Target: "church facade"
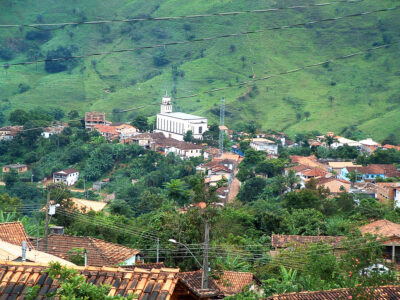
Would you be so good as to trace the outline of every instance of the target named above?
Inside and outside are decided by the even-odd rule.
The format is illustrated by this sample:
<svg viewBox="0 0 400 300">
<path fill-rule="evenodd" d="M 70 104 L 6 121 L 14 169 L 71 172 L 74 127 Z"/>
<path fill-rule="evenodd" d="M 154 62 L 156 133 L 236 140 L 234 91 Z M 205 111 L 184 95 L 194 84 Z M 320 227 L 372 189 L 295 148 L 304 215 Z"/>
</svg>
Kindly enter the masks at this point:
<svg viewBox="0 0 400 300">
<path fill-rule="evenodd" d="M 197 116 L 180 112 L 173 112 L 171 98 L 167 95 L 162 98 L 161 108 L 161 112 L 157 116 L 156 128 L 155 132 L 159 132 L 163 133 L 165 137 L 167 137 L 182 141 L 186 133 L 191 130 L 195 139 L 202 139 L 202 134 L 207 130 L 208 126 L 207 122 L 207 118 Z"/>
</svg>

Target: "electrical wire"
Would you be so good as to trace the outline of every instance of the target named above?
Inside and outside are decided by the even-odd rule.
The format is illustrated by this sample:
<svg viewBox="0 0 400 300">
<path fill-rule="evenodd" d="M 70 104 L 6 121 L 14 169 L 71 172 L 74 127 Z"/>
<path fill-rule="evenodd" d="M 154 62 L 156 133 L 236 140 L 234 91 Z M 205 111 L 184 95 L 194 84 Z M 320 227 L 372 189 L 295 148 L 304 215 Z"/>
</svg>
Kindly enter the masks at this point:
<svg viewBox="0 0 400 300">
<path fill-rule="evenodd" d="M 57 29 L 62 29 L 66 26 L 110 24 L 111 23 L 128 23 L 144 21 L 164 21 L 171 20 L 194 19 L 214 17 L 236 16 L 238 15 L 258 13 L 265 13 L 296 9 L 304 9 L 314 7 L 323 7 L 343 3 L 356 3 L 364 1 L 362 0 L 343 0 L 339 1 L 335 1 L 322 3 L 315 3 L 304 5 L 298 5 L 285 7 L 245 10 L 241 11 L 220 12 L 214 13 L 179 16 L 156 17 L 136 18 L 122 19 L 102 20 L 90 21 L 72 22 L 50 23 L 22 24 L 0 24 L 0 28 L 10 28 L 29 27 L 37 29 L 41 27 L 52 27 L 57 26 L 56 30 Z"/>
<path fill-rule="evenodd" d="M 292 28 L 303 27 L 320 23 L 335 21 L 341 20 L 349 18 L 365 16 L 370 14 L 377 13 L 392 11 L 396 10 L 400 8 L 400 6 L 394 6 L 396 7 L 380 9 L 336 17 L 293 24 L 291 25 L 277 26 L 264 29 L 243 32 L 219 35 L 212 37 L 201 38 L 190 40 L 181 41 L 158 44 L 146 46 L 142 46 L 130 49 L 123 49 L 101 52 L 65 57 L 52 58 L 30 61 L 25 62 L 7 63 L 3 64 L 3 68 L 8 69 L 10 66 L 27 65 L 38 63 L 60 61 L 75 59 L 79 59 L 88 57 L 105 55 L 112 54 L 131 52 L 135 52 L 141 50 L 147 49 L 164 48 L 167 46 L 181 45 L 199 42 L 221 39 L 241 36 L 245 35 L 262 33 L 267 31 L 274 30 L 288 29 Z"/>
</svg>

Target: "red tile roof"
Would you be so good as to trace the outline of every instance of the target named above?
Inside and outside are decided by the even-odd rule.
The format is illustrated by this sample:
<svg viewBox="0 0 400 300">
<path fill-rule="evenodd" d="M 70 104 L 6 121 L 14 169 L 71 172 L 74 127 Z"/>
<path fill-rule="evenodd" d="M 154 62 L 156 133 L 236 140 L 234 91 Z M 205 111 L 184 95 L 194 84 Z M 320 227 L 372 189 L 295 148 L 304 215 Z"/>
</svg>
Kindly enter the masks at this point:
<svg viewBox="0 0 400 300">
<path fill-rule="evenodd" d="M 307 245 L 311 243 L 317 243 L 322 242 L 336 247 L 340 247 L 341 243 L 346 238 L 342 236 L 313 236 L 291 235 L 279 235 L 273 234 L 271 237 L 271 246 L 277 248 L 285 248 L 291 245 Z"/>
<path fill-rule="evenodd" d="M 313 169 L 302 171 L 302 175 L 310 177 L 324 177 L 329 173 L 319 168 L 313 168 Z"/>
<path fill-rule="evenodd" d="M 130 294 L 136 294 L 139 300 L 140 299 L 169 300 L 174 292 L 178 280 L 177 275 L 180 269 L 173 269 L 167 268 L 147 270 L 138 268 L 128 271 L 121 268 L 97 267 L 73 267 L 77 270 L 85 277 L 86 281 L 96 285 L 107 284 L 112 287 L 108 295 L 113 296 L 117 295 L 126 296 Z M 45 295 L 50 292 L 55 291 L 58 287 L 58 280 L 53 280 L 49 278 L 48 274 L 43 272 L 47 267 L 43 265 L 33 263 L 9 262 L 0 262 L 0 299 L 22 299 L 26 293 L 28 287 L 39 285 L 39 295 Z"/>
<path fill-rule="evenodd" d="M 343 289 L 338 289 L 322 291 L 311 291 L 296 293 L 290 293 L 272 296 L 266 299 L 273 300 L 328 300 L 349 299 L 353 299 L 349 296 L 352 296 L 350 290 L 345 288 Z M 373 288 L 368 288 L 364 289 L 368 292 L 369 299 L 380 300 L 387 300 L 400 299 L 400 286 L 396 285 L 391 286 L 384 286 Z"/>
<path fill-rule="evenodd" d="M 301 164 L 297 165 L 292 167 L 290 167 L 286 169 L 287 171 L 292 170 L 296 173 L 307 170 L 308 170 L 312 169 L 308 166 Z"/>
<path fill-rule="evenodd" d="M 50 235 L 49 234 L 47 252 L 44 248 L 44 241 L 42 238 L 39 242 L 39 250 L 59 257 L 64 259 L 69 260 L 69 256 L 68 252 L 73 248 L 85 248 L 88 252 L 88 265 L 95 266 L 109 266 L 124 262 L 135 255 L 140 254 L 139 250 L 134 249 L 120 245 L 111 243 L 98 239 L 90 237 L 85 237 L 54 234 Z"/>
<path fill-rule="evenodd" d="M 118 135 L 118 133 L 115 127 L 116 126 L 112 126 L 106 125 L 98 124 L 93 126 L 94 129 L 101 133 L 107 133 L 113 135 Z"/>
<path fill-rule="evenodd" d="M 359 228 L 362 234 L 364 235 L 368 233 L 373 235 L 377 235 L 381 237 L 389 238 L 394 237 L 400 237 L 400 225 L 389 221 L 387 220 L 377 220 L 377 221 L 364 225 Z"/>
<path fill-rule="evenodd" d="M 22 223 L 20 222 L 9 222 L 5 223 L 0 223 L 0 240 L 13 244 L 20 246 L 22 246 L 22 242 L 26 240 L 28 248 L 34 248 L 32 244 L 29 239 L 28 235 L 26 233 Z"/>
<path fill-rule="evenodd" d="M 388 177 L 396 177 L 400 176 L 400 172 L 397 169 L 393 164 L 370 164 L 370 165 L 359 167 L 347 167 L 348 172 L 356 171 L 362 174 L 383 174 Z"/>
<path fill-rule="evenodd" d="M 258 285 L 259 282 L 255 278 L 253 274 L 249 272 L 222 271 L 216 274 L 215 273 L 215 278 L 211 277 L 209 279 L 208 285 L 208 289 L 204 290 L 201 289 L 202 277 L 202 271 L 201 270 L 197 271 L 185 272 L 178 273 L 179 280 L 191 291 L 196 295 L 202 297 L 206 296 L 210 297 L 218 295 L 221 296 L 229 296 L 237 294 L 241 292 L 245 286 L 250 286 L 255 283 Z"/>
<path fill-rule="evenodd" d="M 128 270 L 129 270 L 137 268 L 146 269 L 146 270 L 157 269 L 165 268 L 165 266 L 163 262 L 158 262 L 160 263 L 138 263 L 135 265 L 125 265 L 121 267 Z"/>
</svg>

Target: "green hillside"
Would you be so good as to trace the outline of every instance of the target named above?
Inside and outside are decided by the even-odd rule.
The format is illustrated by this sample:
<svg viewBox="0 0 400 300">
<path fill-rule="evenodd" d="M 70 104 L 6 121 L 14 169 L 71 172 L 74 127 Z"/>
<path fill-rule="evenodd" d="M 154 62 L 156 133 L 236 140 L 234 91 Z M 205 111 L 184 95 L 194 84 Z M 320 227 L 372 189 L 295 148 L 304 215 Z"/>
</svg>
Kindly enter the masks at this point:
<svg viewBox="0 0 400 300">
<path fill-rule="evenodd" d="M 107 111 L 110 119 L 129 119 L 139 113 L 152 116 L 160 109 L 157 105 L 149 106 L 144 109 L 121 114 L 111 113 L 117 109 L 127 109 L 146 104 L 157 104 L 166 89 L 179 97 L 248 80 L 253 76 L 257 78 L 362 50 L 375 46 L 400 40 L 400 9 L 309 26 L 273 31 L 237 37 L 116 54 L 96 56 L 68 62 L 68 70 L 56 73 L 46 72 L 44 63 L 11 67 L 0 72 L 0 108 L 6 114 L 15 108 L 48 107 L 62 107 L 67 113 L 70 109 Z M 264 129 L 283 130 L 290 134 L 301 131 L 340 131 L 346 128 L 357 129 L 377 139 L 383 139 L 391 133 L 400 135 L 400 75 L 399 44 L 349 59 L 256 83 L 250 86 L 233 87 L 224 91 L 176 101 L 176 109 L 191 113 L 204 114 L 214 121 L 218 119 L 218 107 L 221 97 L 226 97 L 226 124 L 238 128 L 253 120 Z M 89 25 L 69 26 L 49 31 L 25 27 L 0 29 L 0 63 L 13 63 L 46 58 L 47 53 L 62 46 L 70 50 L 72 55 L 78 55 L 194 39 L 322 19 L 395 6 L 398 0 L 365 1 L 355 3 L 339 3 L 327 6 L 276 12 L 167 21 L 145 21 L 133 23 L 114 23 L 106 25 Z M 59 1 L 51 0 L 1 0 L 0 24 L 15 24 L 48 23 L 70 21 L 120 19 L 139 17 L 173 16 L 277 7 L 284 7 L 328 1 L 283 0 L 279 1 L 265 0 L 196 0 L 192 1 L 172 0 L 112 0 Z"/>
</svg>

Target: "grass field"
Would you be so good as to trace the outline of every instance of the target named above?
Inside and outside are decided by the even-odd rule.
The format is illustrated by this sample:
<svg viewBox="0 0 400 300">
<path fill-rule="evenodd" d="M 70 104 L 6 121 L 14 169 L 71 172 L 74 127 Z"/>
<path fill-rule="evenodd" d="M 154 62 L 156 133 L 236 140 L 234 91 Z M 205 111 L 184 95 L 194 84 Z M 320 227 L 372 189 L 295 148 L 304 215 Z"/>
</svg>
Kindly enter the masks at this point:
<svg viewBox="0 0 400 300">
<path fill-rule="evenodd" d="M 131 52 L 90 57 L 77 61 L 72 69 L 58 73 L 46 73 L 43 63 L 11 67 L 0 72 L 0 108 L 5 114 L 16 108 L 61 107 L 67 112 L 72 109 L 106 111 L 111 119 L 131 119 L 136 113 L 152 116 L 158 112 L 159 107 L 155 105 L 122 114 L 112 114 L 113 109 L 126 109 L 159 102 L 166 89 L 178 97 L 226 86 L 233 86 L 223 91 L 175 101 L 176 108 L 185 112 L 207 115 L 212 121 L 218 121 L 218 107 L 221 97 L 226 97 L 226 124 L 238 128 L 254 119 L 262 129 L 283 130 L 290 134 L 302 131 L 339 131 L 351 126 L 376 139 L 383 139 L 391 133 L 400 136 L 400 65 L 398 44 L 345 60 L 240 87 L 234 86 L 239 82 L 270 75 L 383 44 L 400 40 L 400 9 L 337 21 L 242 36 Z M 394 0 L 365 0 L 355 3 L 339 3 L 327 6 L 276 12 L 168 21 L 147 21 L 132 23 L 114 23 L 106 26 L 96 25 L 67 26 L 51 32 L 51 38 L 45 41 L 29 41 L 25 38 L 28 31 L 38 31 L 30 28 L 0 29 L 0 47 L 7 45 L 14 50 L 14 57 L 6 63 L 32 60 L 32 54 L 46 56 L 47 51 L 63 46 L 73 47 L 73 55 L 138 47 L 266 28 L 352 14 L 376 9 L 394 7 L 399 2 Z M 131 18 L 141 16 L 173 16 L 276 7 L 315 3 L 314 1 L 287 0 L 283 1 L 261 0 L 248 1 L 238 0 L 196 0 L 192 1 L 172 0 L 116 0 L 110 1 L 0 0 L 0 24 L 11 24 Z M 153 58 L 163 51 L 169 63 L 156 67 Z M 29 90 L 21 93 L 20 83 L 30 86 Z M 307 111 L 310 115 L 308 119 L 303 116 Z"/>
</svg>

